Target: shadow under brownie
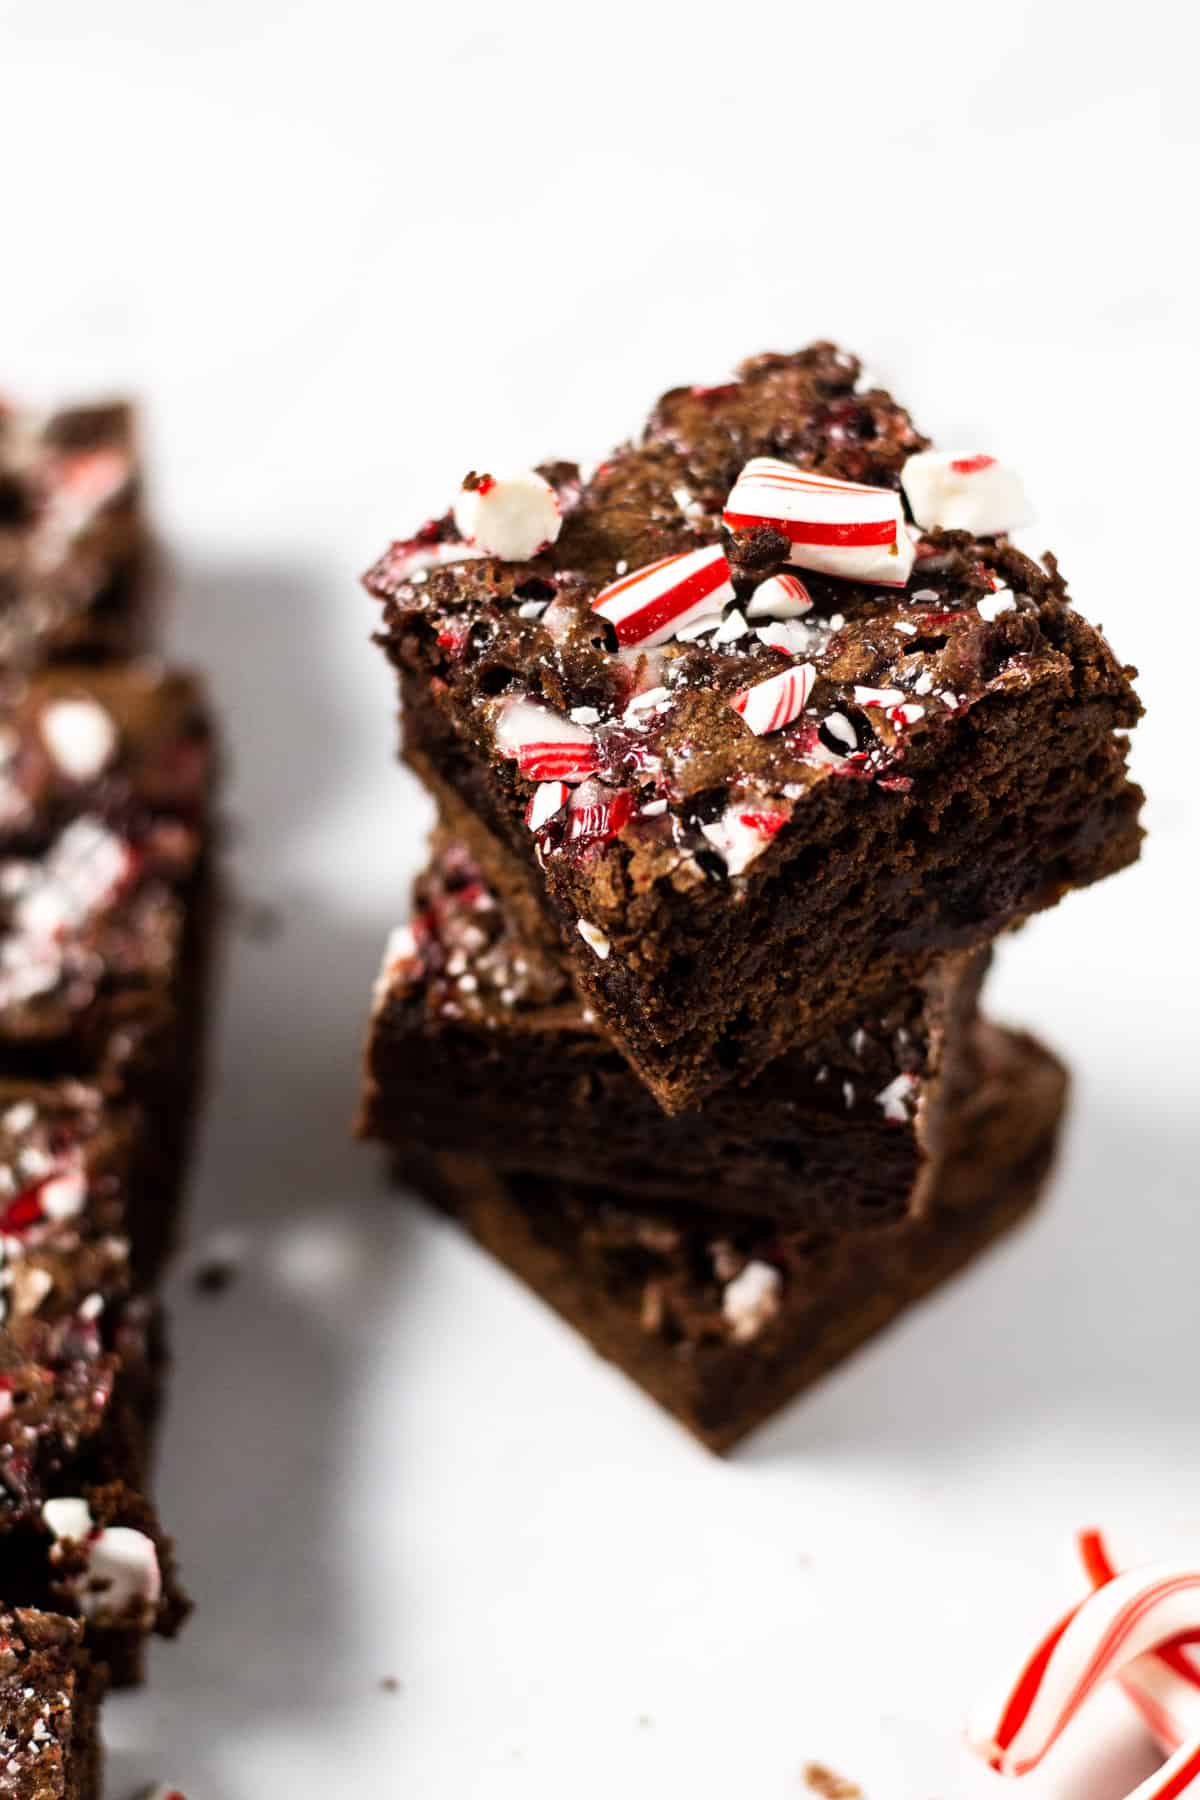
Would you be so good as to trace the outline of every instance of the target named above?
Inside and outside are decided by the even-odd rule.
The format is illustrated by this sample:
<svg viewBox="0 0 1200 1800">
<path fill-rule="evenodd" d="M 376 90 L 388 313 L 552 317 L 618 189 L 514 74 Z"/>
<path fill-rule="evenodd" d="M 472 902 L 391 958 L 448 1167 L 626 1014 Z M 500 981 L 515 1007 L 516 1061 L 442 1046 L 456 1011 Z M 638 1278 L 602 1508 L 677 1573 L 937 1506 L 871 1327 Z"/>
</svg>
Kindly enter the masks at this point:
<svg viewBox="0 0 1200 1800">
<path fill-rule="evenodd" d="M 659 403 L 639 444 L 620 448 L 586 484 L 568 464 L 547 467 L 563 521 L 557 541 L 525 563 L 472 554 L 449 517 L 392 548 L 366 577 L 383 608 L 382 642 L 400 677 L 408 759 L 454 792 L 523 867 L 602 1025 L 667 1110 L 684 1110 L 724 1084 L 743 1083 L 784 1050 L 845 1022 L 910 978 L 938 952 L 979 946 L 1011 922 L 1136 859 L 1140 792 L 1127 781 L 1125 731 L 1140 715 L 1129 677 L 1098 631 L 1074 612 L 1052 557 L 1039 565 L 999 538 L 932 528 L 921 534 L 907 585 L 896 588 L 804 570 L 805 616 L 752 623 L 760 591 L 784 568 L 788 542 L 724 528 L 723 507 L 748 457 L 784 456 L 795 466 L 893 491 L 923 439 L 888 395 L 860 389 L 855 359 L 820 344 L 793 356 L 757 357 L 722 389 L 673 391 Z M 728 554 L 729 594 L 707 639 L 626 644 L 594 604 L 606 585 L 656 558 L 720 547 Z M 732 701 L 790 670 L 812 684 L 802 711 L 780 729 L 756 735 Z M 571 749 L 575 773 L 555 784 L 561 758 L 537 759 L 544 740 Z"/>
<path fill-rule="evenodd" d="M 412 924 L 393 933 L 379 980 L 369 1036 L 360 1132 L 402 1151 L 409 1144 L 478 1156 L 494 1166 L 618 1188 L 632 1201 L 662 1200 L 776 1218 L 789 1225 L 872 1230 L 921 1211 L 936 1173 L 942 1132 L 942 1093 L 973 1053 L 972 1019 L 988 953 L 943 958 L 925 979 L 849 1029 L 782 1056 L 744 1089 L 722 1089 L 697 1109 L 666 1116 L 576 997 L 559 946 L 531 908 L 520 910 L 497 895 L 464 845 L 444 831 L 435 837 L 431 865 L 416 881 Z"/>
<path fill-rule="evenodd" d="M 619 1193 L 501 1173 L 472 1157 L 407 1155 L 396 1172 L 460 1221 L 476 1239 L 714 1451 L 723 1452 L 970 1260 L 1034 1206 L 1053 1160 L 1068 1084 L 1062 1065 L 1032 1039 L 982 1024 L 976 1027 L 978 1070 L 973 1086 L 957 1101 L 952 1143 L 927 1217 L 877 1237 L 784 1232 L 776 1225 L 732 1216 L 722 1228 L 675 1213 L 631 1207 Z"/>
</svg>

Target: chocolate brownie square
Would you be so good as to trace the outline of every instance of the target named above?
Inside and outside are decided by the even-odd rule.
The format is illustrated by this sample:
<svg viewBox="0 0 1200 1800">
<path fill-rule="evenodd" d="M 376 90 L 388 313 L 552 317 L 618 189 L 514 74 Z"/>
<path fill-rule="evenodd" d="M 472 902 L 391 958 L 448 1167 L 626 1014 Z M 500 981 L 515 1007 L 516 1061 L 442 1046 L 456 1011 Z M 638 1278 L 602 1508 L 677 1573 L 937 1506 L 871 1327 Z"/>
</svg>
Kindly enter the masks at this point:
<svg viewBox="0 0 1200 1800">
<path fill-rule="evenodd" d="M 678 389 L 661 399 L 639 441 L 621 448 L 584 483 L 568 464 L 506 480 L 473 472 L 450 515 L 387 551 L 365 579 L 382 606 L 382 644 L 399 673 L 408 758 L 420 774 L 471 809 L 518 863 L 560 936 L 584 999 L 667 1111 L 686 1110 L 726 1083 L 744 1083 L 782 1052 L 854 1020 L 912 981 L 937 953 L 981 946 L 1006 926 L 1136 859 L 1140 792 L 1126 779 L 1127 731 L 1140 715 L 1128 670 L 1074 608 L 1052 555 L 1037 563 L 1015 550 L 1005 532 L 1023 518 L 1012 478 L 988 457 L 939 458 L 889 395 L 862 386 L 857 361 L 825 344 L 754 359 L 721 389 Z"/>
<path fill-rule="evenodd" d="M 720 1224 L 678 1211 L 632 1206 L 620 1192 L 498 1171 L 479 1159 L 459 1155 L 405 1156 L 398 1171 L 463 1223 L 476 1239 L 715 1452 L 725 1451 L 928 1292 L 957 1272 L 1034 1205 L 1052 1161 L 1067 1088 L 1060 1063 L 1030 1039 L 980 1024 L 976 1029 L 977 1072 L 956 1100 L 948 1153 L 926 1216 L 887 1234 L 797 1233 L 735 1215 Z"/>
<path fill-rule="evenodd" d="M 0 403 L 0 665 L 9 670 L 61 659 L 91 660 L 132 655 L 142 647 L 146 635 L 150 553 L 141 508 L 141 485 L 132 408 L 122 403 L 74 407 L 42 415 Z"/>
<path fill-rule="evenodd" d="M 936 1174 L 941 1144 L 944 1088 L 967 1044 L 986 953 L 943 958 L 923 979 L 847 1029 L 782 1055 L 744 1089 L 722 1089 L 698 1108 L 666 1116 L 578 1000 L 557 941 L 535 915 L 520 919 L 491 888 L 463 843 L 441 833 L 430 866 L 416 882 L 412 923 L 392 935 L 381 971 L 368 1041 L 360 1132 L 402 1151 L 409 1144 L 478 1156 L 494 1166 L 618 1188 L 633 1202 L 667 1201 L 776 1218 L 790 1225 L 869 1230 L 921 1211 Z"/>
<path fill-rule="evenodd" d="M 32 1608 L 0 1609 L 0 1792 L 10 1800 L 101 1800 L 101 1757 L 99 1710 L 105 1687 L 102 1671 L 81 1646 L 82 1626 L 77 1620 Z"/>
</svg>

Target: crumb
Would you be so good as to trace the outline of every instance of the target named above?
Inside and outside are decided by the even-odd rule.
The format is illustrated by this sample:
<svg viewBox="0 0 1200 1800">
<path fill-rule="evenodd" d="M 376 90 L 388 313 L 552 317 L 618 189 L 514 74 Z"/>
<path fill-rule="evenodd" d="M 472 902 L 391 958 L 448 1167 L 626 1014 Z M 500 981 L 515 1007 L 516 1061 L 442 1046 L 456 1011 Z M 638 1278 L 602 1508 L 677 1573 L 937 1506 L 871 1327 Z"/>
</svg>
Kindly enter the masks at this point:
<svg viewBox="0 0 1200 1800">
<path fill-rule="evenodd" d="M 379 1685 L 380 1689 L 387 1693 L 396 1693 L 400 1691 L 401 1687 L 400 1681 L 394 1676 L 386 1676 L 380 1679 Z"/>
<path fill-rule="evenodd" d="M 643 1713 L 638 1715 L 637 1723 L 640 1728 L 648 1728 L 652 1726 L 653 1722 L 652 1718 L 649 1714 Z"/>
<path fill-rule="evenodd" d="M 214 1234 L 205 1247 L 197 1254 L 192 1267 L 192 1285 L 197 1292 L 213 1295 L 223 1292 L 234 1282 L 240 1271 L 244 1249 L 243 1239 L 234 1232 L 219 1232 Z"/>
<path fill-rule="evenodd" d="M 283 916 L 279 909 L 269 903 L 242 896 L 235 901 L 235 913 L 241 933 L 248 940 L 261 943 L 271 942 L 281 935 L 283 928 Z"/>
<path fill-rule="evenodd" d="M 820 1763 L 810 1762 L 804 1767 L 803 1778 L 806 1786 L 824 1800 L 862 1800 L 862 1791 L 857 1784 L 838 1775 Z"/>
</svg>

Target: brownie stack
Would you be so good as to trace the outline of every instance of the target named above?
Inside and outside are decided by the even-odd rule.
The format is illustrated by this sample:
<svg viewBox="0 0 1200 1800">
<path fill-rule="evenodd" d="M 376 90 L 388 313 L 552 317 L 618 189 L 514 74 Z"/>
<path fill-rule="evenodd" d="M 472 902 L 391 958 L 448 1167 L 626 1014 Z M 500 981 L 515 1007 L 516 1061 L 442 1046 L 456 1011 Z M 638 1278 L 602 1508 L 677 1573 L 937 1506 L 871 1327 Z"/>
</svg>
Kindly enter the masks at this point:
<svg viewBox="0 0 1200 1800">
<path fill-rule="evenodd" d="M 153 576 L 129 409 L 116 406 L 74 409 L 44 418 L 0 410 L 0 1766 L 13 1796 L 91 1796 L 100 1790 L 94 1714 L 104 1685 L 138 1680 L 148 1633 L 173 1634 L 188 1609 L 147 1487 L 165 1357 L 155 1287 L 171 1243 L 198 1084 L 212 902 L 210 805 L 213 753 L 207 705 L 196 681 L 147 659 L 154 623 Z"/>
<path fill-rule="evenodd" d="M 398 1174 L 446 1210 L 712 1448 L 721 1451 L 1001 1233 L 1033 1205 L 1051 1162 L 1065 1097 L 1065 1071 L 1038 1043 L 982 1021 L 977 1002 L 995 936 L 1138 856 L 1140 793 L 1126 778 L 1127 732 L 1140 714 L 1127 669 L 1072 607 L 1053 556 L 1031 561 L 1008 538 L 1026 519 L 1019 480 L 991 456 L 936 453 L 889 394 L 864 384 L 855 358 L 820 344 L 747 362 L 729 384 L 666 393 L 641 432 L 584 481 L 574 464 L 555 463 L 508 478 L 472 471 L 452 511 L 390 548 L 365 578 L 382 607 L 381 643 L 399 675 L 405 758 L 435 796 L 441 819 L 408 923 L 389 941 L 371 1018 L 361 1130 L 390 1147 Z"/>
</svg>

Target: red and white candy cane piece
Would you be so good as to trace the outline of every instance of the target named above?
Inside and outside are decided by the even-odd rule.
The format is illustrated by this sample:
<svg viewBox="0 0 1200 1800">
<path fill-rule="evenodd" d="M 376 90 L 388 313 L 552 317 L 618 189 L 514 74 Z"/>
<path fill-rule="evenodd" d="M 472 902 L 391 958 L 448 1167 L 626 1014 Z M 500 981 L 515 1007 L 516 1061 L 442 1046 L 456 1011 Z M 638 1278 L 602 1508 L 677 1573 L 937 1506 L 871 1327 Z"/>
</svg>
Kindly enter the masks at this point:
<svg viewBox="0 0 1200 1800">
<path fill-rule="evenodd" d="M 532 780 L 574 782 L 584 780 L 596 768 L 596 754 L 590 729 L 540 703 L 524 699 L 514 699 L 505 703 L 500 710 L 495 729 L 495 743 L 500 753 L 515 759 L 522 774 Z"/>
<path fill-rule="evenodd" d="M 1179 1643 L 1166 1645 L 1132 1663 L 1119 1677 L 1122 1688 L 1142 1717 L 1149 1731 L 1166 1754 L 1172 1754 L 1190 1739 L 1200 1735 L 1200 1650 Z M 1077 1544 L 1084 1569 L 1094 1588 L 1104 1587 L 1116 1577 L 1119 1568 L 1101 1532 L 1091 1528 L 1078 1534 Z"/>
<path fill-rule="evenodd" d="M 751 801 L 731 803 L 717 820 L 701 826 L 702 834 L 723 859 L 730 877 L 740 875 L 759 856 L 788 821 L 790 814 L 776 808 L 755 806 Z"/>
<path fill-rule="evenodd" d="M 563 781 L 543 781 L 536 788 L 526 812 L 526 824 L 532 832 L 537 832 L 563 808 L 571 791 Z"/>
<path fill-rule="evenodd" d="M 796 618 L 812 610 L 814 604 L 807 588 L 799 578 L 786 574 L 777 574 L 759 583 L 745 608 L 745 616 L 751 620 L 763 618 L 782 620 Z"/>
<path fill-rule="evenodd" d="M 1050 1631 L 1025 1664 L 999 1711 L 972 1740 L 994 1769 L 1006 1775 L 1023 1775 L 1036 1767 L 1091 1694 L 1106 1678 L 1118 1676 L 1140 1657 L 1200 1630 L 1200 1568 L 1190 1565 L 1159 1564 L 1121 1574 L 1089 1595 Z M 1162 1790 L 1153 1780 L 1143 1788 L 1147 1795 L 1184 1789 Z"/>
<path fill-rule="evenodd" d="M 900 495 L 895 490 L 858 484 L 824 476 L 772 458 L 754 458 L 744 466 L 725 504 L 724 523 L 733 532 L 769 525 L 789 537 L 788 563 L 827 574 L 893 587 L 905 587 L 914 562 L 914 549 L 906 527 Z"/>
<path fill-rule="evenodd" d="M 816 679 L 816 670 L 812 664 L 799 664 L 733 695 L 730 703 L 755 735 L 762 736 L 781 729 L 792 722 L 804 708 Z"/>
<path fill-rule="evenodd" d="M 1016 471 L 989 455 L 925 451 L 908 458 L 902 473 L 902 485 L 917 524 L 925 529 L 960 529 L 987 536 L 1010 532 L 1032 522 L 1032 512 L 1021 481 Z"/>
<path fill-rule="evenodd" d="M 606 587 L 593 602 L 593 610 L 612 624 L 621 646 L 653 646 L 671 639 L 681 626 L 706 614 L 717 614 L 734 596 L 729 564 L 720 546 L 714 545 L 664 558 L 637 570 Z"/>
</svg>

